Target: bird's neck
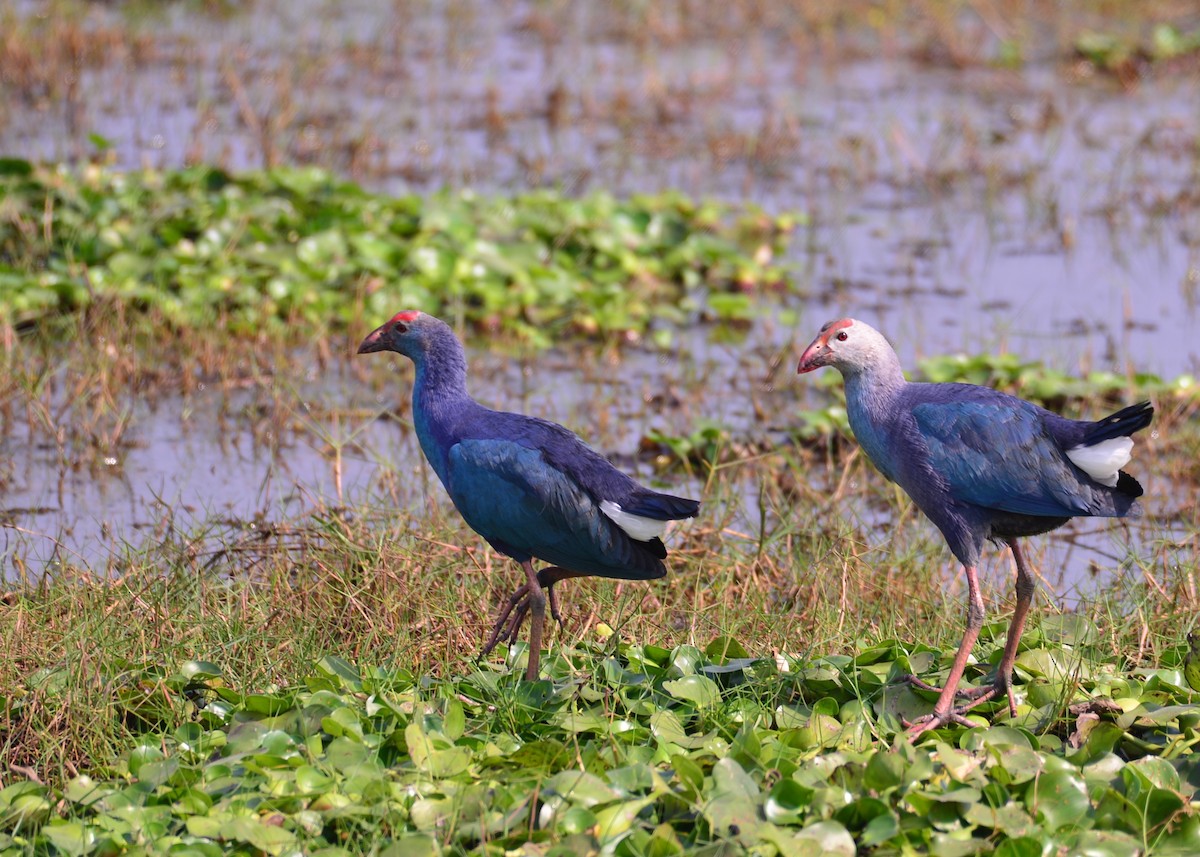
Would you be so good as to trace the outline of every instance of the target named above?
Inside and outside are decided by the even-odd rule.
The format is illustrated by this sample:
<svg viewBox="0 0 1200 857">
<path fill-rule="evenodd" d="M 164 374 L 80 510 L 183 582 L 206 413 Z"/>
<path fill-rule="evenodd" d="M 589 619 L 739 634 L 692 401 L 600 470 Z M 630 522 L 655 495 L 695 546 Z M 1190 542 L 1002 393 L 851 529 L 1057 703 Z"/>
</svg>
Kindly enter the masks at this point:
<svg viewBox="0 0 1200 857">
<path fill-rule="evenodd" d="M 896 414 L 895 401 L 907 383 L 897 360 L 895 363 L 880 363 L 860 372 L 845 374 L 845 381 L 848 419 L 858 441 L 868 456 L 888 477 L 892 478 L 889 465 L 890 453 L 890 425 Z"/>
<path fill-rule="evenodd" d="M 413 392 L 413 411 L 414 425 L 422 450 L 437 474 L 445 484 L 449 449 L 459 438 L 458 427 L 463 419 L 473 408 L 478 407 L 466 390 L 466 358 L 461 346 L 451 335 L 447 341 L 414 361 L 416 371 Z"/>
<path fill-rule="evenodd" d="M 884 406 L 892 400 L 901 392 L 907 383 L 897 358 L 880 362 L 858 371 L 843 371 L 848 402 L 854 399 L 869 408 Z"/>
</svg>

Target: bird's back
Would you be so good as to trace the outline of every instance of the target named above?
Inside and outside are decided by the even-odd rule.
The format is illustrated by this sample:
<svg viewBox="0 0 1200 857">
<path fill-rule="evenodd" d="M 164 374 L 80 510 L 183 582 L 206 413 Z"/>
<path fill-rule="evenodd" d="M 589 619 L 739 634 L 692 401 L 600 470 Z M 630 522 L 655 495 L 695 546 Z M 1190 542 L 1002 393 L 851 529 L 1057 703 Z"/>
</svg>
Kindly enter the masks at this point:
<svg viewBox="0 0 1200 857">
<path fill-rule="evenodd" d="M 906 454 L 925 461 L 943 489 L 954 500 L 1001 513 L 1058 518 L 1082 515 L 1125 516 L 1142 490 L 1131 477 L 1116 486 L 1102 485 L 1074 464 L 1070 454 L 1073 447 L 1085 442 L 1098 423 L 1068 420 L 1021 399 L 989 388 L 964 384 L 913 384 L 909 384 L 902 394 L 900 412 L 911 416 L 912 434 L 908 436 Z"/>
<path fill-rule="evenodd" d="M 549 421 L 481 408 L 456 426 L 449 456 L 448 493 L 469 524 L 501 551 L 521 561 L 532 556 L 579 572 L 628 579 L 646 579 L 663 576 L 666 550 L 659 538 L 634 539 L 601 508 L 605 501 L 630 514 L 662 521 L 695 516 L 699 503 L 647 489 L 616 468 L 567 429 Z"/>
</svg>

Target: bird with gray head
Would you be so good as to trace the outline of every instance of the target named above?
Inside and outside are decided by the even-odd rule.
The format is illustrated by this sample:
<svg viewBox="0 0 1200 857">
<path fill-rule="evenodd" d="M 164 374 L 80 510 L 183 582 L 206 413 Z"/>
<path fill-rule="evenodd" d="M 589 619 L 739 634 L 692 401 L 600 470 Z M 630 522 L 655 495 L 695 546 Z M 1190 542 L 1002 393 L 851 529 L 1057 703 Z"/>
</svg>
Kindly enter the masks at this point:
<svg viewBox="0 0 1200 857">
<path fill-rule="evenodd" d="M 1154 409 L 1149 402 L 1138 403 L 1096 422 L 1067 419 L 1013 396 L 982 386 L 958 383 L 911 383 L 905 379 L 896 353 L 882 334 L 861 321 L 848 318 L 827 323 L 801 356 L 797 371 L 804 374 L 825 366 L 835 367 L 844 377 L 849 423 L 861 448 L 884 476 L 902 487 L 942 533 L 954 555 L 964 566 L 968 587 L 967 627 L 957 654 L 941 690 L 911 676 L 914 686 L 940 692 L 932 712 L 909 725 L 914 735 L 952 723 L 974 725 L 963 716 L 971 707 L 1005 694 L 1013 717 L 1017 712 L 1011 678 L 1017 649 L 1036 584 L 1016 539 L 1048 532 L 1077 516 L 1124 517 L 1138 514 L 1142 486 L 1122 469 L 1130 460 L 1133 443 L 1130 435 L 1150 424 Z M 1008 544 L 1016 564 L 1016 604 L 993 683 L 958 694 L 963 703 L 955 706 L 957 689 L 985 616 L 976 570 L 986 540 Z"/>
<path fill-rule="evenodd" d="M 664 577 L 666 550 L 662 540 L 668 522 L 696 516 L 700 503 L 645 488 L 620 471 L 564 427 L 542 419 L 491 410 L 477 403 L 466 390 L 467 363 L 462 345 L 445 322 L 416 310 L 401 312 L 365 337 L 357 353 L 392 351 L 410 358 L 415 366 L 412 405 L 414 427 L 424 455 L 466 522 L 499 552 L 516 560 L 525 571 L 526 583 L 516 590 L 497 620 L 482 654 L 487 654 L 504 634 L 512 644 L 527 613 L 532 617 L 526 679 L 537 680 L 547 596 L 553 617 L 562 623 L 554 585 L 561 580 L 584 576 L 645 580 Z M 535 573 L 532 562 L 535 557 L 551 564 Z"/>
</svg>

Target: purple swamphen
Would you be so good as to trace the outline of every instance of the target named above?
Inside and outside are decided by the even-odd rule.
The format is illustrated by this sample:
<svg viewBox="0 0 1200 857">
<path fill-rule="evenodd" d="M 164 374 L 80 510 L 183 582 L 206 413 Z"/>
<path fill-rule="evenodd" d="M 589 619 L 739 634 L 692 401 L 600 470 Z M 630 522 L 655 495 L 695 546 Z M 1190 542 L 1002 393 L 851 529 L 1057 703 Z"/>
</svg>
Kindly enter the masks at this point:
<svg viewBox="0 0 1200 857">
<path fill-rule="evenodd" d="M 519 562 L 528 581 L 515 592 L 499 616 L 483 654 L 488 654 L 503 631 L 513 642 L 526 613 L 531 613 L 530 647 L 526 679 L 537 680 L 547 593 L 554 618 L 560 618 L 553 584 L 565 579 L 583 576 L 644 580 L 664 577 L 666 550 L 661 538 L 668 522 L 696 516 L 699 502 L 646 489 L 620 471 L 563 426 L 541 419 L 488 409 L 477 403 L 466 391 L 467 363 L 462 345 L 444 321 L 417 311 L 404 311 L 369 334 L 360 345 L 358 354 L 393 350 L 414 362 L 413 421 L 422 451 L 465 521 L 497 550 Z M 535 557 L 551 564 L 535 573 L 532 562 Z"/>
<path fill-rule="evenodd" d="M 954 722 L 970 726 L 963 713 L 979 703 L 1006 693 L 1012 715 L 1017 714 L 1011 680 L 1017 648 L 1036 584 L 1016 539 L 1048 532 L 1076 516 L 1122 517 L 1140 514 L 1135 500 L 1144 492 L 1136 480 L 1119 469 L 1131 460 L 1132 434 L 1150 424 L 1154 409 L 1149 402 L 1133 405 L 1097 422 L 1066 419 L 1018 398 L 986 387 L 959 383 L 910 383 L 904 378 L 896 352 L 877 330 L 853 318 L 826 323 L 799 360 L 798 374 L 831 365 L 844 376 L 849 423 L 862 449 L 884 476 L 900 485 L 941 531 L 957 559 L 964 565 L 968 586 L 967 626 L 958 653 L 932 712 L 910 725 L 914 735 Z M 985 615 L 976 571 L 985 539 L 1008 543 L 1017 567 L 1015 610 L 1007 634 L 1004 651 L 993 684 L 965 693 L 966 703 L 955 708 L 956 691 Z M 938 691 L 913 676 L 913 685 Z"/>
</svg>

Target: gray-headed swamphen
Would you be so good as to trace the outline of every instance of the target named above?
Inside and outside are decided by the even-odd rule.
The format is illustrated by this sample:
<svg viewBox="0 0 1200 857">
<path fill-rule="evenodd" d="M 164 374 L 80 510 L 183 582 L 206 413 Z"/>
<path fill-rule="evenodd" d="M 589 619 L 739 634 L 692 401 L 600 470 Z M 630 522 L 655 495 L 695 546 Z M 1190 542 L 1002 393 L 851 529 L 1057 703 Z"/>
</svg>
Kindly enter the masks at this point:
<svg viewBox="0 0 1200 857">
<path fill-rule="evenodd" d="M 1120 469 L 1131 459 L 1132 434 L 1150 424 L 1154 409 L 1149 402 L 1133 405 L 1097 422 L 1064 418 L 1018 398 L 986 387 L 959 383 L 911 383 L 905 379 L 896 353 L 881 333 L 855 318 L 828 322 L 800 358 L 798 374 L 831 365 L 844 376 L 849 423 L 862 449 L 886 478 L 900 485 L 941 531 L 957 559 L 964 565 L 968 586 L 967 624 L 961 645 L 932 712 L 911 724 L 913 735 L 954 722 L 972 726 L 963 713 L 979 703 L 1006 693 L 1012 715 L 1017 714 L 1011 679 L 1019 640 L 1036 585 L 1016 539 L 1051 531 L 1077 516 L 1124 517 L 1140 513 L 1135 500 L 1144 493 L 1138 482 Z M 1016 604 L 994 683 L 965 694 L 966 704 L 954 707 L 957 688 L 985 616 L 976 569 L 985 540 L 1003 541 L 1011 548 L 1017 569 Z M 928 690 L 939 690 L 911 676 L 911 683 Z"/>
<path fill-rule="evenodd" d="M 527 582 L 515 592 L 499 616 L 483 654 L 487 654 L 504 631 L 512 642 L 527 612 L 531 614 L 530 647 L 526 679 L 537 680 L 547 593 L 554 618 L 560 618 L 553 584 L 565 579 L 583 576 L 644 580 L 664 577 L 666 550 L 661 538 L 668 522 L 696 516 L 699 502 L 646 489 L 620 471 L 564 427 L 542 419 L 491 410 L 477 403 L 467 392 L 465 351 L 450 328 L 441 320 L 417 311 L 404 311 L 367 335 L 357 353 L 392 351 L 409 357 L 414 362 L 413 421 L 421 449 L 465 521 L 498 551 L 516 560 L 524 569 Z M 535 557 L 551 564 L 535 573 L 532 562 Z"/>
</svg>

